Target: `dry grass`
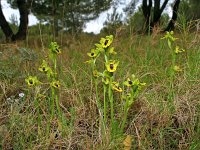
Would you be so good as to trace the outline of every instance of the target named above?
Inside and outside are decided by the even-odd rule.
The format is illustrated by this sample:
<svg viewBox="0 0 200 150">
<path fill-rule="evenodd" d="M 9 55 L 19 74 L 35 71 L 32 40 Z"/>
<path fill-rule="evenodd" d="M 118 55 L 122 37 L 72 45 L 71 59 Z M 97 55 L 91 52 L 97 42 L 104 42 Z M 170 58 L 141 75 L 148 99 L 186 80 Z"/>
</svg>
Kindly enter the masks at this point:
<svg viewBox="0 0 200 150">
<path fill-rule="evenodd" d="M 0 70 L 0 105 L 0 149 L 10 150 L 11 149 L 51 149 L 88 150 L 92 149 L 97 150 L 104 150 L 123 149 L 123 136 L 114 142 L 110 142 L 109 130 L 105 140 L 101 134 L 98 118 L 98 111 L 95 102 L 95 96 L 94 89 L 91 83 L 89 67 L 84 63 L 88 58 L 86 54 L 100 38 L 100 35 L 96 36 L 86 35 L 82 34 L 76 39 L 69 36 L 64 37 L 63 40 L 57 39 L 61 46 L 63 53 L 59 61 L 60 78 L 62 82 L 62 87 L 60 91 L 60 104 L 66 118 L 69 121 L 63 136 L 59 129 L 59 122 L 55 119 L 51 124 L 51 134 L 47 137 L 45 134 L 45 126 L 48 121 L 46 118 L 47 104 L 43 98 L 40 102 L 41 112 L 43 119 L 41 131 L 39 132 L 37 128 L 37 115 L 30 95 L 29 94 L 23 102 L 17 100 L 20 92 L 28 93 L 24 80 L 28 74 L 37 74 L 37 68 L 45 56 L 47 56 L 47 48 L 50 41 L 46 36 L 42 37 L 29 37 L 25 43 L 21 42 L 9 45 L 8 44 L 0 45 L 1 56 L 0 61 L 2 66 Z M 200 46 L 192 41 L 199 40 L 197 36 L 193 36 L 187 37 L 187 43 L 181 39 L 182 35 L 178 35 L 180 39 L 179 42 L 184 48 L 188 50 L 187 54 L 179 60 L 185 67 L 185 71 L 181 74 L 177 75 L 174 88 L 175 96 L 172 104 L 168 100 L 168 95 L 170 91 L 168 84 L 169 84 L 168 69 L 171 61 L 169 51 L 165 43 L 159 40 L 162 35 L 155 34 L 151 37 L 136 35 L 129 37 L 124 37 L 123 34 L 114 39 L 114 46 L 119 54 L 118 58 L 120 61 L 119 71 L 117 77 L 120 82 L 133 72 L 144 80 L 147 84 L 145 89 L 129 111 L 128 120 L 125 133 L 132 135 L 133 139 L 132 144 L 132 149 L 151 150 L 155 149 L 159 150 L 163 149 L 168 150 L 185 150 L 189 149 L 193 150 L 200 149 L 199 140 L 200 142 L 200 92 L 199 88 L 200 84 L 200 70 L 199 66 L 200 58 Z M 26 50 L 20 51 L 23 46 Z M 7 101 L 12 97 L 13 101 Z M 119 99 L 114 100 L 119 101 Z"/>
</svg>

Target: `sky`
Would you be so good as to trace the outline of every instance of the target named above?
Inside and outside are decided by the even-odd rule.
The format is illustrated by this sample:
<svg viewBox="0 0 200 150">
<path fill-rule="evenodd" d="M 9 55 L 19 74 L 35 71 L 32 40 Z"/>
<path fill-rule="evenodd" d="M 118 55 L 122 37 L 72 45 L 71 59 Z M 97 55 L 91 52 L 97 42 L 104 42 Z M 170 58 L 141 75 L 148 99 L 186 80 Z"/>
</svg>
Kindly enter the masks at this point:
<svg viewBox="0 0 200 150">
<path fill-rule="evenodd" d="M 87 32 L 90 32 L 99 33 L 102 28 L 103 28 L 103 24 L 106 20 L 107 18 L 107 14 L 111 14 L 113 10 L 112 8 L 107 11 L 103 12 L 100 16 L 100 17 L 95 20 L 91 21 L 87 23 L 86 24 L 86 29 L 83 31 Z M 120 5 L 117 10 L 119 13 L 123 13 L 123 8 L 132 0 L 124 0 L 124 4 Z"/>
<path fill-rule="evenodd" d="M 1 2 L 3 10 L 4 15 L 7 21 L 9 21 L 11 17 L 11 15 L 13 15 L 14 14 L 17 18 L 19 22 L 19 11 L 17 9 L 13 9 L 9 7 L 11 6 L 7 3 L 7 0 L 1 0 Z M 29 15 L 29 25 L 32 25 L 37 23 L 38 22 L 35 16 L 31 15 Z"/>
<path fill-rule="evenodd" d="M 103 27 L 103 23 L 105 22 L 107 18 L 107 14 L 110 13 L 112 13 L 112 8 L 100 14 L 99 18 L 98 18 L 95 20 L 90 21 L 87 23 L 86 24 L 86 29 L 85 27 L 84 32 L 90 32 L 88 33 L 92 32 L 96 34 L 98 34 Z M 9 3 L 8 5 L 7 0 L 1 0 L 2 8 L 3 8 L 3 12 L 8 22 L 10 20 L 11 16 L 11 15 L 15 15 L 17 17 L 18 23 L 19 21 L 19 11 L 16 9 L 14 9 L 10 8 Z M 38 23 L 38 21 L 37 19 L 34 15 L 30 14 L 29 17 L 29 25 L 33 25 Z M 124 4 L 121 4 L 118 8 L 117 10 L 119 13 L 123 13 L 123 8 L 132 0 L 124 0 Z"/>
</svg>

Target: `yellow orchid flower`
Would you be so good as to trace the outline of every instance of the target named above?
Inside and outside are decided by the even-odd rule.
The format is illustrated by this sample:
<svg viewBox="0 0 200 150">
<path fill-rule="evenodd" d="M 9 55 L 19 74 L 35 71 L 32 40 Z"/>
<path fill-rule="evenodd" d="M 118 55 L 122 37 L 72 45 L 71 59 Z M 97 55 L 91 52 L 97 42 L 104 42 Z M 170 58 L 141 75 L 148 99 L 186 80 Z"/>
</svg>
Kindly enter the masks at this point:
<svg viewBox="0 0 200 150">
<path fill-rule="evenodd" d="M 102 48 L 106 48 L 110 46 L 113 40 L 113 35 L 109 35 L 111 36 L 106 36 L 106 38 L 101 38 L 100 43 L 102 47 Z"/>
<path fill-rule="evenodd" d="M 49 46 L 49 49 L 51 53 L 56 54 L 61 54 L 61 49 L 60 49 L 58 44 L 56 43 L 58 42 L 51 42 Z"/>
<path fill-rule="evenodd" d="M 94 62 L 94 60 L 90 59 L 92 60 L 88 60 L 83 63 L 87 63 L 90 64 Z"/>
<path fill-rule="evenodd" d="M 102 73 L 101 73 L 96 70 L 93 71 L 93 76 L 96 78 L 102 76 Z"/>
<path fill-rule="evenodd" d="M 60 88 L 60 81 L 58 81 L 54 80 L 56 81 L 52 81 L 50 85 L 55 88 L 58 89 Z"/>
<path fill-rule="evenodd" d="M 186 51 L 184 49 L 180 49 L 179 46 L 176 46 L 175 51 L 176 54 L 181 53 Z"/>
<path fill-rule="evenodd" d="M 43 60 L 43 61 L 40 67 L 39 66 L 39 71 L 44 72 L 46 74 L 47 74 L 48 77 L 51 77 L 53 74 L 53 72 L 51 68 L 50 68 L 45 60 Z"/>
<path fill-rule="evenodd" d="M 117 82 L 112 82 L 112 87 L 115 91 L 120 92 L 122 92 L 123 91 L 121 87 L 119 87 L 119 83 Z"/>
<path fill-rule="evenodd" d="M 174 32 L 173 31 L 169 32 L 167 31 L 163 38 L 160 39 L 171 39 L 169 40 L 174 41 L 178 39 L 174 37 L 173 38 Z"/>
<path fill-rule="evenodd" d="M 99 52 L 99 50 L 97 49 L 91 49 L 91 52 L 86 54 L 88 55 L 88 56 L 92 58 L 94 58 L 98 56 Z"/>
<path fill-rule="evenodd" d="M 138 78 L 136 78 L 134 74 L 131 76 L 131 80 L 129 77 L 124 83 L 125 86 L 136 88 L 135 87 L 139 90 L 143 87 L 141 86 L 145 86 L 146 84 L 147 83 L 140 82 Z"/>
<path fill-rule="evenodd" d="M 106 85 L 110 84 L 109 83 L 109 78 L 108 77 L 104 77 L 103 79 L 102 77 L 102 82 Z"/>
<path fill-rule="evenodd" d="M 27 82 L 28 86 L 34 86 L 40 83 L 40 82 L 37 78 L 36 76 L 30 76 L 26 79 L 24 80 Z"/>
<path fill-rule="evenodd" d="M 173 71 L 179 72 L 183 71 L 182 68 L 178 67 L 180 66 L 175 65 L 173 69 L 175 70 Z"/>
<path fill-rule="evenodd" d="M 39 66 L 39 71 L 46 73 L 47 73 L 50 67 L 48 67 L 48 65 L 46 61 L 44 59 L 43 61 L 40 67 Z"/>
<path fill-rule="evenodd" d="M 133 86 L 133 82 L 134 81 L 130 80 L 130 78 L 128 78 L 127 81 L 124 82 L 124 86 L 125 85 L 129 87 Z"/>
<path fill-rule="evenodd" d="M 111 72 L 115 72 L 117 68 L 118 64 L 119 66 L 119 61 L 111 60 L 109 60 L 109 61 L 105 63 L 105 64 L 107 71 Z"/>
<path fill-rule="evenodd" d="M 112 54 L 116 55 L 118 53 L 114 51 L 114 47 L 110 47 L 108 50 L 109 55 L 110 54 Z"/>
</svg>

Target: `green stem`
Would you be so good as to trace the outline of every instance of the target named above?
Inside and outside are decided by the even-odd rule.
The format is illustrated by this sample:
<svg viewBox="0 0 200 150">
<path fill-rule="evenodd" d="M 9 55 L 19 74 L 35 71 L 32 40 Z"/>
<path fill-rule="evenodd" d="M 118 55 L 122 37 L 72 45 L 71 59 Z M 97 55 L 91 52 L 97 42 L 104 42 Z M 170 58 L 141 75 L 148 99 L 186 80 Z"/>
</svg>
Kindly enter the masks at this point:
<svg viewBox="0 0 200 150">
<path fill-rule="evenodd" d="M 126 102 L 124 108 L 124 115 L 122 124 L 121 129 L 121 134 L 123 132 L 127 119 L 129 107 L 129 102 L 131 102 L 131 105 L 134 101 L 135 97 L 137 97 L 137 90 L 135 93 L 133 88 L 132 87 L 131 92 L 131 97 L 127 97 L 126 100 Z"/>
<path fill-rule="evenodd" d="M 54 66 L 54 73 L 56 73 L 57 67 L 57 61 L 55 56 L 53 60 Z"/>
<path fill-rule="evenodd" d="M 112 77 L 110 78 L 109 87 L 109 99 L 110 103 L 111 115 L 111 126 L 113 129 L 114 125 L 114 110 L 113 97 L 112 84 L 111 86 L 112 82 Z"/>
<path fill-rule="evenodd" d="M 99 100 L 98 91 L 98 84 L 96 78 L 95 81 L 95 86 L 96 94 L 96 98 L 98 110 L 101 110 L 101 105 Z"/>
<path fill-rule="evenodd" d="M 175 73 L 174 68 L 176 61 L 176 56 L 171 48 L 172 54 L 172 66 L 170 72 L 170 99 L 172 100 L 174 97 L 174 81 Z"/>
<path fill-rule="evenodd" d="M 34 104 L 36 109 L 37 117 L 38 128 L 42 127 L 41 126 L 41 119 L 40 110 L 38 109 L 40 109 L 39 105 L 38 98 L 36 98 Z M 38 131 L 40 130 L 39 128 Z"/>
<path fill-rule="evenodd" d="M 107 88 L 105 84 L 103 87 L 104 87 L 104 121 L 105 125 L 107 121 L 107 108 L 106 95 Z"/>
<path fill-rule="evenodd" d="M 128 112 L 128 110 L 129 98 L 126 98 L 126 101 L 124 109 L 124 114 L 121 128 L 121 134 L 123 132 L 127 118 Z"/>
<path fill-rule="evenodd" d="M 62 114 L 60 108 L 58 96 L 56 93 L 55 98 L 56 106 L 58 113 L 58 115 L 61 122 L 62 120 Z"/>
<path fill-rule="evenodd" d="M 107 55 L 104 55 L 105 61 L 106 63 L 108 60 L 108 59 Z"/>
<path fill-rule="evenodd" d="M 34 97 L 36 97 L 34 100 L 34 105 L 36 112 L 37 122 L 38 130 L 37 128 L 39 137 L 41 136 L 41 121 L 42 119 L 40 113 L 40 106 L 39 101 L 36 93 Z"/>
<path fill-rule="evenodd" d="M 103 120 L 103 117 L 101 107 L 100 98 L 99 100 L 98 86 L 97 79 L 94 79 L 95 84 L 96 96 L 96 100 L 97 106 L 99 113 L 100 117 L 100 121 L 103 127 L 103 133 L 105 133 L 105 124 Z"/>
<path fill-rule="evenodd" d="M 55 90 L 52 86 L 51 88 L 51 100 L 50 98 L 51 102 L 51 121 L 53 119 L 55 114 L 55 109 L 54 111 L 55 103 L 54 105 L 55 101 L 54 103 L 55 94 Z"/>
<path fill-rule="evenodd" d="M 170 42 L 170 46 L 168 43 L 168 45 L 170 49 L 172 54 L 171 53 L 172 57 L 172 62 L 170 72 L 170 88 L 169 95 L 170 109 L 173 110 L 174 110 L 173 101 L 175 95 L 174 90 L 174 81 L 175 73 L 174 69 L 176 62 L 176 55 L 173 48 L 174 46 L 172 48 L 172 44 L 174 44 Z M 169 39 L 168 42 L 169 44 Z"/>
</svg>

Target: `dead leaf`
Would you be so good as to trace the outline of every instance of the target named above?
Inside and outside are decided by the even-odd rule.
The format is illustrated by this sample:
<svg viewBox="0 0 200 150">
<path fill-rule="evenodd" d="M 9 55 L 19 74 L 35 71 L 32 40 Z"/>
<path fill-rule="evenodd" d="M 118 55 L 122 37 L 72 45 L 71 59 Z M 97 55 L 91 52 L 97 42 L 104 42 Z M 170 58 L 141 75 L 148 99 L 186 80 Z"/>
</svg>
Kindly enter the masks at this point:
<svg viewBox="0 0 200 150">
<path fill-rule="evenodd" d="M 124 146 L 124 150 L 130 150 L 131 149 L 132 137 L 129 135 L 128 134 L 126 138 L 123 142 Z"/>
</svg>

